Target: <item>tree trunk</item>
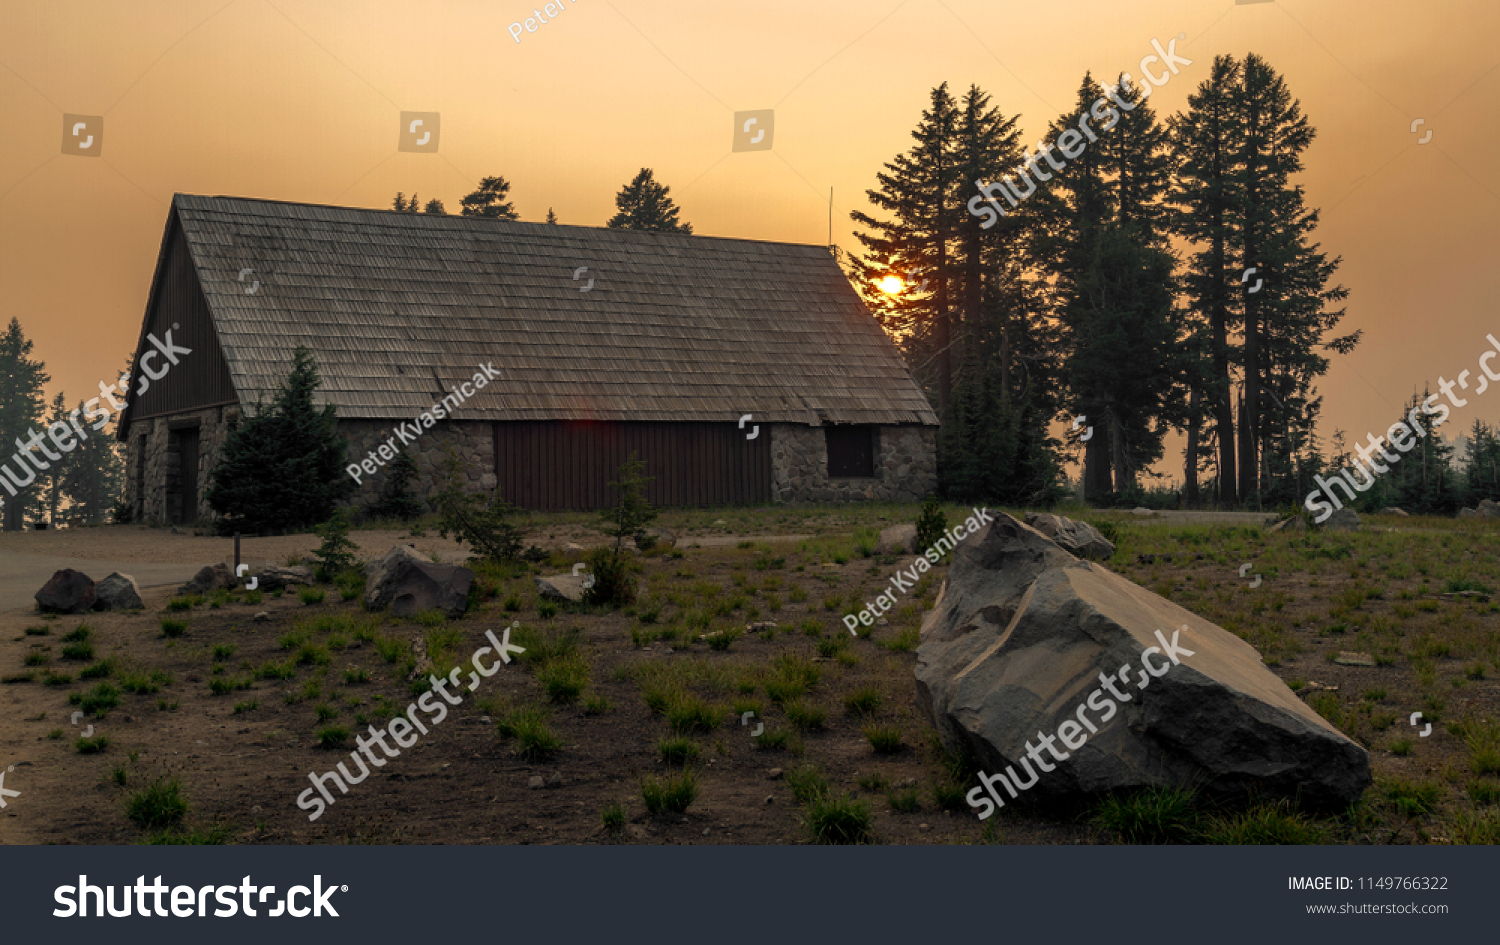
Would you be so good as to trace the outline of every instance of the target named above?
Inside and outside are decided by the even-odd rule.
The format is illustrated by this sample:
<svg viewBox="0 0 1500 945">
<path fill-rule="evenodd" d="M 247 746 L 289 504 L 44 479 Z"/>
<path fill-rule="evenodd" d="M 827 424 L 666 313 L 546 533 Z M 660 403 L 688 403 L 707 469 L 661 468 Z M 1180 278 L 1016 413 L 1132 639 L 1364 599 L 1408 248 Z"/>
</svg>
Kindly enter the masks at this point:
<svg viewBox="0 0 1500 945">
<path fill-rule="evenodd" d="M 1195 507 L 1199 497 L 1198 468 L 1199 445 L 1201 433 L 1200 404 L 1200 392 L 1195 385 L 1190 389 L 1189 402 L 1189 418 L 1185 453 L 1184 480 L 1185 501 L 1191 507 Z"/>
<path fill-rule="evenodd" d="M 1214 242 L 1215 295 L 1210 316 L 1213 348 L 1212 361 L 1214 393 L 1214 408 L 1219 456 L 1219 503 L 1233 506 L 1238 503 L 1233 409 L 1228 363 L 1227 307 L 1224 298 L 1225 252 L 1221 212 Z"/>
<path fill-rule="evenodd" d="M 1121 495 L 1129 490 L 1133 478 L 1126 450 L 1123 434 L 1123 428 L 1118 418 L 1112 414 L 1109 418 L 1110 450 L 1114 482 L 1114 492 Z"/>
</svg>

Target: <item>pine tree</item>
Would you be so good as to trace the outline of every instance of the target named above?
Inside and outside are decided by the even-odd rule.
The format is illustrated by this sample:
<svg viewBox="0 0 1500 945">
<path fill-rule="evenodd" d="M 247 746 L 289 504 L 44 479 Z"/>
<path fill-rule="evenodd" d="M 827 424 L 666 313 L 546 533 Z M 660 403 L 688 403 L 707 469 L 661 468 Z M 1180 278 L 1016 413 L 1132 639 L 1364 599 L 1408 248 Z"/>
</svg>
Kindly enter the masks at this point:
<svg viewBox="0 0 1500 945">
<path fill-rule="evenodd" d="M 486 217 L 510 220 L 519 220 L 519 215 L 507 199 L 511 185 L 502 176 L 484 177 L 476 190 L 461 199 L 462 206 L 461 215 Z"/>
<path fill-rule="evenodd" d="M 446 214 L 445 206 L 442 200 L 437 198 L 432 198 L 424 207 L 423 212 L 427 214 L 434 214 L 441 215 Z"/>
<path fill-rule="evenodd" d="M 1102 123 L 1092 144 L 1078 131 L 1080 120 L 1106 92 L 1086 74 L 1073 111 L 1053 124 L 1053 142 L 1038 145 L 1039 156 L 1050 158 L 1050 151 L 1083 148 L 1058 169 L 1048 187 L 1059 199 L 1042 242 L 1053 273 L 1055 311 L 1062 326 L 1069 408 L 1095 429 L 1085 451 L 1084 492 L 1089 499 L 1135 491 L 1138 473 L 1160 459 L 1166 426 L 1181 419 L 1175 406 L 1182 369 L 1177 349 L 1181 327 L 1172 305 L 1175 259 L 1170 250 L 1163 199 L 1172 171 L 1166 135 L 1146 100 L 1145 91 L 1123 79 L 1109 90 L 1119 118 Z"/>
<path fill-rule="evenodd" d="M 1195 319 L 1196 350 L 1207 352 L 1208 364 L 1198 366 L 1193 375 L 1204 386 L 1191 401 L 1195 409 L 1212 418 L 1218 451 L 1217 482 L 1220 503 L 1238 503 L 1237 459 L 1230 372 L 1231 354 L 1229 339 L 1237 318 L 1229 269 L 1234 237 L 1234 220 L 1240 201 L 1233 156 L 1240 131 L 1233 96 L 1242 69 L 1231 55 L 1215 57 L 1210 75 L 1188 99 L 1189 110 L 1168 120 L 1177 164 L 1171 201 L 1177 210 L 1172 219 L 1174 231 L 1194 245 L 1182 283 Z M 1196 427 L 1199 417 L 1190 418 Z"/>
<path fill-rule="evenodd" d="M 1240 496 L 1246 502 L 1261 492 L 1260 455 L 1268 440 L 1274 442 L 1279 466 L 1287 465 L 1317 415 L 1309 401 L 1313 381 L 1327 371 L 1328 360 L 1316 352 L 1318 347 L 1346 354 L 1358 342 L 1359 332 L 1324 342 L 1324 335 L 1342 321 L 1344 310 L 1328 311 L 1327 306 L 1347 298 L 1346 288 L 1328 285 L 1341 260 L 1330 260 L 1308 241 L 1318 222 L 1318 211 L 1305 208 L 1302 189 L 1290 177 L 1303 169 L 1301 157 L 1316 134 L 1282 79 L 1263 59 L 1252 53 L 1244 61 L 1240 81 L 1231 96 L 1242 132 L 1234 157 L 1242 203 L 1235 243 L 1243 271 L 1253 266 L 1263 288 L 1243 295 L 1243 333 L 1244 407 L 1239 439 Z M 1272 402 L 1262 401 L 1262 392 L 1272 391 Z"/>
<path fill-rule="evenodd" d="M 82 518 L 86 524 L 102 524 L 108 520 L 123 499 L 124 464 L 115 434 L 118 422 L 117 415 L 99 429 L 88 423 L 84 413 L 84 404 L 80 402 L 77 412 L 86 435 L 80 440 L 65 488 L 71 518 Z"/>
<path fill-rule="evenodd" d="M 670 188 L 655 181 L 652 169 L 643 167 L 633 180 L 624 186 L 615 198 L 618 213 L 605 224 L 609 228 L 615 228 L 656 232 L 674 232 L 688 234 L 693 232 L 691 224 L 678 222 L 679 209 L 669 195 Z"/>
<path fill-rule="evenodd" d="M 1467 448 L 1464 461 L 1465 505 L 1473 507 L 1485 499 L 1500 500 L 1500 431 L 1475 418 L 1467 438 Z"/>
<path fill-rule="evenodd" d="M 414 193 L 410 198 L 406 198 L 402 192 L 398 192 L 393 200 L 392 209 L 398 212 L 409 213 L 417 213 L 417 195 Z"/>
<path fill-rule="evenodd" d="M 559 223 L 559 221 L 551 207 L 549 207 L 546 215 L 545 223 L 555 225 Z"/>
<path fill-rule="evenodd" d="M 212 508 L 224 517 L 219 523 L 220 531 L 277 532 L 305 527 L 328 520 L 338 502 L 353 492 L 354 483 L 344 470 L 346 439 L 338 434 L 336 410 L 330 403 L 319 410 L 314 404 L 314 393 L 320 385 L 316 364 L 309 349 L 299 345 L 294 351 L 292 368 L 287 380 L 280 385 L 269 405 L 259 402 L 252 413 L 231 427 L 219 464 L 212 472 L 207 498 Z"/>
<path fill-rule="evenodd" d="M 46 464 L 50 467 L 39 475 L 38 482 L 43 504 L 42 517 L 55 529 L 60 522 L 58 514 L 65 497 L 65 489 L 77 463 L 76 448 L 76 437 L 69 428 L 65 394 L 59 390 L 51 403 L 51 411 L 46 420 L 43 429 L 49 431 L 59 422 L 68 432 L 61 438 L 75 442 L 75 450 L 63 451 L 55 444 L 49 447 L 50 437 L 44 436 L 42 440 L 43 446 L 58 454 L 58 458 L 46 457 Z M 38 451 L 32 453 L 33 457 L 40 458 L 44 455 Z"/>
<path fill-rule="evenodd" d="M 938 415 L 947 415 L 953 395 L 953 347 L 962 316 L 954 312 L 950 259 L 960 214 L 966 214 L 959 196 L 959 169 L 953 159 L 956 130 L 961 117 L 945 82 L 931 91 L 929 103 L 912 134 L 917 144 L 885 164 L 885 171 L 877 174 L 879 189 L 865 192 L 872 206 L 893 216 L 885 221 L 855 210 L 851 219 L 871 231 L 854 233 L 868 254 L 851 262 L 856 285 L 870 286 L 890 271 L 909 273 L 918 268 L 929 273 L 929 293 L 897 301 L 876 309 L 886 330 L 897 337 L 920 382 L 921 368 L 934 361 Z"/>
<path fill-rule="evenodd" d="M 45 405 L 43 388 L 51 379 L 42 361 L 29 358 L 34 343 L 25 338 L 18 320 L 13 317 L 4 333 L 0 335 L 0 485 L 0 500 L 3 504 L 3 527 L 5 531 L 18 531 L 23 528 L 26 516 L 39 506 L 40 491 L 32 481 L 37 472 L 12 452 L 18 440 L 27 441 L 39 426 Z"/>
</svg>

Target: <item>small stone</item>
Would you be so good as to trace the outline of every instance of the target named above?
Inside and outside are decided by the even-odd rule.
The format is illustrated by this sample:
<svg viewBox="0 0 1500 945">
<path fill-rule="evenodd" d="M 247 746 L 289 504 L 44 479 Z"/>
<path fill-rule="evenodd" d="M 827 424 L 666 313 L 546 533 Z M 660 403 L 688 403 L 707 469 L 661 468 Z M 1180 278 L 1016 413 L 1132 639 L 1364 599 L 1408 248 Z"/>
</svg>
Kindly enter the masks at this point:
<svg viewBox="0 0 1500 945">
<path fill-rule="evenodd" d="M 543 777 L 539 775 L 534 775 L 529 778 L 528 783 L 528 789 L 540 789 L 544 787 L 545 782 Z"/>
<path fill-rule="evenodd" d="M 555 771 L 551 777 L 547 781 L 547 787 L 555 788 L 563 786 L 563 779 L 559 771 Z"/>
<path fill-rule="evenodd" d="M 563 545 L 563 551 L 567 553 L 583 552 L 584 548 L 582 546 L 575 543 L 570 542 Z"/>
<path fill-rule="evenodd" d="M 1371 655 L 1357 652 L 1340 652 L 1333 662 L 1339 665 L 1366 667 L 1373 667 L 1377 664 Z"/>
<path fill-rule="evenodd" d="M 710 828 L 705 828 L 702 832 L 702 836 L 709 836 L 711 831 Z"/>
<path fill-rule="evenodd" d="M 926 823 L 919 824 L 919 830 L 925 832 L 930 831 L 930 825 Z"/>
<path fill-rule="evenodd" d="M 889 625 L 889 621 L 885 617 L 879 617 L 874 623 L 878 626 L 885 626 Z"/>
<path fill-rule="evenodd" d="M 774 804 L 774 795 L 768 795 L 765 799 L 764 803 L 767 805 L 771 805 Z"/>
<path fill-rule="evenodd" d="M 252 619 L 255 622 L 264 622 L 270 620 L 270 615 L 268 612 L 262 611 L 256 613 Z"/>
<path fill-rule="evenodd" d="M 773 768 L 769 770 L 767 777 L 772 780 L 780 779 L 783 774 L 783 769 L 779 768 Z"/>
</svg>

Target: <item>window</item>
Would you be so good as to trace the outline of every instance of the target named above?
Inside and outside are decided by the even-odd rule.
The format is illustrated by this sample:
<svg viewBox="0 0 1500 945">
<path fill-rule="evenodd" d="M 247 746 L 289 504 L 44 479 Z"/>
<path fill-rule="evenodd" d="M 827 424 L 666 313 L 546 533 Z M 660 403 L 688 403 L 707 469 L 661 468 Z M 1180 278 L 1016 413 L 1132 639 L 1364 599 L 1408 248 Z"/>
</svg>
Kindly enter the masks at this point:
<svg viewBox="0 0 1500 945">
<path fill-rule="evenodd" d="M 871 426 L 830 426 L 824 428 L 828 457 L 828 478 L 875 478 L 875 449 L 876 443 L 875 428 Z"/>
</svg>

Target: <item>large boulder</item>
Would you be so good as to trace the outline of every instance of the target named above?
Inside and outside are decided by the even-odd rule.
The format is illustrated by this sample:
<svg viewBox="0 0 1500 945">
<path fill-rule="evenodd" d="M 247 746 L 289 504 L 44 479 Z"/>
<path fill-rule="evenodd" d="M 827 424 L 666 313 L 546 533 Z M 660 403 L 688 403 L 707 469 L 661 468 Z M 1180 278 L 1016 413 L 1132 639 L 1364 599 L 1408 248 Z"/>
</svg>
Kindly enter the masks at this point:
<svg viewBox="0 0 1500 945">
<path fill-rule="evenodd" d="M 239 583 L 227 564 L 222 563 L 201 568 L 190 581 L 180 587 L 177 592 L 179 596 L 207 594 L 219 589 L 234 589 Z"/>
<path fill-rule="evenodd" d="M 885 528 L 880 532 L 875 551 L 878 555 L 900 555 L 919 554 L 923 549 L 915 549 L 916 523 L 902 523 Z"/>
<path fill-rule="evenodd" d="M 1458 519 L 1479 517 L 1479 513 L 1475 509 L 1469 508 L 1460 508 L 1457 514 Z"/>
<path fill-rule="evenodd" d="M 1500 505 L 1490 499 L 1485 499 L 1480 502 L 1476 508 L 1476 512 L 1479 517 L 1500 517 Z"/>
<path fill-rule="evenodd" d="M 133 577 L 119 572 L 113 572 L 95 586 L 96 601 L 93 608 L 100 610 L 127 610 L 144 608 L 138 587 Z"/>
<path fill-rule="evenodd" d="M 1321 526 L 1325 531 L 1346 532 L 1361 531 L 1361 522 L 1358 514 L 1351 509 L 1346 508 L 1335 511 Z"/>
<path fill-rule="evenodd" d="M 1073 555 L 1100 560 L 1108 559 L 1115 552 L 1115 545 L 1107 539 L 1093 525 L 1052 514 L 1034 513 L 1027 516 L 1026 523 L 1049 538 L 1064 550 Z"/>
<path fill-rule="evenodd" d="M 457 617 L 466 612 L 468 594 L 475 572 L 462 566 L 437 564 L 428 560 L 406 545 L 395 545 L 383 556 L 367 566 L 366 609 L 380 610 L 390 606 L 392 615 L 405 616 L 433 609 L 441 610 L 450 617 Z"/>
<path fill-rule="evenodd" d="M 79 614 L 90 610 L 96 602 L 95 582 L 84 573 L 71 569 L 64 569 L 56 572 L 34 596 L 39 610 L 45 613 Z"/>
<path fill-rule="evenodd" d="M 959 546 L 934 609 L 923 622 L 916 674 L 918 702 L 951 750 L 971 753 L 989 776 L 1018 774 L 1022 798 L 1071 797 L 1153 786 L 1192 787 L 1212 796 L 1296 796 L 1316 806 L 1337 807 L 1356 799 L 1371 782 L 1368 754 L 1309 708 L 1265 666 L 1255 650 L 1234 635 L 1096 564 L 1075 559 L 1038 531 L 1002 514 L 982 533 Z"/>
</svg>

